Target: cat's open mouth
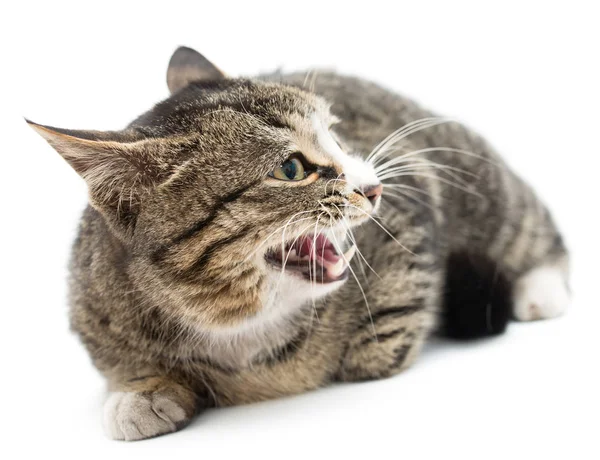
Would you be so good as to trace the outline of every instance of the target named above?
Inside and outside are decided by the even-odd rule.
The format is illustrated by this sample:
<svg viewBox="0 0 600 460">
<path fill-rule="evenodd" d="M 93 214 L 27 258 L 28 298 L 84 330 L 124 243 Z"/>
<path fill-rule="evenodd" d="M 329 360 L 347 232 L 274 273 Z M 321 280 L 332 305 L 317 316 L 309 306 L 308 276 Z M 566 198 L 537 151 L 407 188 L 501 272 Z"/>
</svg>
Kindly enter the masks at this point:
<svg viewBox="0 0 600 460">
<path fill-rule="evenodd" d="M 323 234 L 316 235 L 304 235 L 283 247 L 274 247 L 266 253 L 265 260 L 271 265 L 289 272 L 296 273 L 311 281 L 319 283 L 327 283 L 344 280 L 348 277 L 349 265 L 357 247 L 353 245 L 341 255 L 331 241 Z"/>
</svg>

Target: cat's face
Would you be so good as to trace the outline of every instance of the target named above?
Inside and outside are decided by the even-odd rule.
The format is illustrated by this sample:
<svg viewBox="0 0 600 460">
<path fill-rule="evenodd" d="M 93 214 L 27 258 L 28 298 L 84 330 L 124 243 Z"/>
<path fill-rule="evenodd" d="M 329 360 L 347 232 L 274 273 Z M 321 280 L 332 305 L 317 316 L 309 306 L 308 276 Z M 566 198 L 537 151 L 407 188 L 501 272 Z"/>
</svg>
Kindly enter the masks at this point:
<svg viewBox="0 0 600 460">
<path fill-rule="evenodd" d="M 128 272 L 138 290 L 143 290 L 150 301 L 163 305 L 173 314 L 209 328 L 225 328 L 270 319 L 341 286 L 347 276 L 354 249 L 348 237 L 348 228 L 364 222 L 378 205 L 381 185 L 370 165 L 348 153 L 332 130 L 336 121 L 324 100 L 299 89 L 280 85 L 219 77 L 214 69 L 208 82 L 191 70 L 189 55 L 182 66 L 176 62 L 169 69 L 169 85 L 176 93 L 131 124 L 125 131 L 115 133 L 77 132 L 33 125 L 89 183 L 91 203 L 103 216 L 130 256 Z"/>
</svg>

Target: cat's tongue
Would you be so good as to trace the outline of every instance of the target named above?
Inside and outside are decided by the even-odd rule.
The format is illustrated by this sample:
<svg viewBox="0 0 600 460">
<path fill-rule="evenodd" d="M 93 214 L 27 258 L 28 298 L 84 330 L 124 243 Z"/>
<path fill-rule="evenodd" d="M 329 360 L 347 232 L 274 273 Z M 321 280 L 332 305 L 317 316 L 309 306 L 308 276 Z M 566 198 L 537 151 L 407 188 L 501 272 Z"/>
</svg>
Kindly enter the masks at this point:
<svg viewBox="0 0 600 460">
<path fill-rule="evenodd" d="M 333 245 L 324 235 L 320 234 L 315 237 L 311 236 L 306 236 L 300 239 L 294 246 L 299 257 L 310 256 L 317 254 L 330 261 L 335 262 L 341 257 L 337 254 Z"/>
<path fill-rule="evenodd" d="M 308 257 L 308 260 L 315 261 L 321 266 L 325 268 L 327 276 L 331 280 L 339 278 L 347 268 L 349 263 L 355 252 L 355 245 L 350 248 L 342 255 L 338 254 L 334 246 L 328 238 L 321 233 L 315 237 L 311 236 L 302 237 L 292 248 L 295 249 L 297 256 L 301 258 Z"/>
</svg>

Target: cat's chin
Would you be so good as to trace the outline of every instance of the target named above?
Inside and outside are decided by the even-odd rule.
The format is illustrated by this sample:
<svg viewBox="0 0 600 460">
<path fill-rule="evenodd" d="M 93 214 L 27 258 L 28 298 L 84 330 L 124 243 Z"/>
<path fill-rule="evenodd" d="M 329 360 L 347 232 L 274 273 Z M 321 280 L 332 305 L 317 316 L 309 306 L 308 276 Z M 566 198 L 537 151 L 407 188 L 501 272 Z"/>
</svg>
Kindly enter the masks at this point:
<svg viewBox="0 0 600 460">
<path fill-rule="evenodd" d="M 283 273 L 303 279 L 311 283 L 327 284 L 344 281 L 348 278 L 350 271 L 349 265 L 356 249 L 355 245 L 350 246 L 345 252 L 340 252 L 324 233 L 303 235 L 284 246 L 273 247 L 265 253 L 265 260 L 270 267 Z"/>
</svg>

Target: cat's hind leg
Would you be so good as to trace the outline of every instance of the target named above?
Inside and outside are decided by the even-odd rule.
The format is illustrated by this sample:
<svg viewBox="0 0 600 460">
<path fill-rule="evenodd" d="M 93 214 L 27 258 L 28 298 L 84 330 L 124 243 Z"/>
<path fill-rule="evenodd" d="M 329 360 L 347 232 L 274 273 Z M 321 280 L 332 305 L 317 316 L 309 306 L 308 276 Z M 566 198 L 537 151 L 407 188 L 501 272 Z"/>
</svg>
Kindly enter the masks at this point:
<svg viewBox="0 0 600 460">
<path fill-rule="evenodd" d="M 514 178 L 514 184 L 509 188 L 508 197 L 514 202 L 507 210 L 507 214 L 498 237 L 490 249 L 492 255 L 507 271 L 513 284 L 513 315 L 516 320 L 524 321 L 557 317 L 565 311 L 569 303 L 568 274 L 569 276 L 568 255 L 561 235 L 555 224 L 549 211 L 526 185 Z"/>
<path fill-rule="evenodd" d="M 513 294 L 513 316 L 520 321 L 527 321 L 551 318 L 562 315 L 570 303 L 570 296 L 567 284 L 568 269 L 566 256 L 556 261 L 548 262 L 533 268 L 518 278 L 515 282 Z"/>
</svg>

